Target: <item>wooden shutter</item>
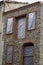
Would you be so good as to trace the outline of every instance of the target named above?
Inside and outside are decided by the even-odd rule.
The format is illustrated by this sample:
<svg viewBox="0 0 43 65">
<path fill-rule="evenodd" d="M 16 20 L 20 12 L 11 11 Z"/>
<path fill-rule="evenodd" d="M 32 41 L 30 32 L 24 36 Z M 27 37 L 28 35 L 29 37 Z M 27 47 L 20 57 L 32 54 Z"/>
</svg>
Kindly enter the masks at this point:
<svg viewBox="0 0 43 65">
<path fill-rule="evenodd" d="M 7 33 L 12 33 L 12 29 L 13 23 L 13 18 L 8 18 L 7 25 Z"/>
<path fill-rule="evenodd" d="M 24 65 L 33 65 L 33 46 L 27 46 L 25 47 L 24 48 Z"/>
<path fill-rule="evenodd" d="M 28 16 L 28 30 L 35 29 L 35 12 L 31 12 L 33 13 L 29 13 Z"/>
<path fill-rule="evenodd" d="M 6 50 L 7 50 L 6 53 L 6 65 L 13 65 L 13 61 L 14 53 L 14 46 L 12 45 L 7 45 Z"/>
</svg>

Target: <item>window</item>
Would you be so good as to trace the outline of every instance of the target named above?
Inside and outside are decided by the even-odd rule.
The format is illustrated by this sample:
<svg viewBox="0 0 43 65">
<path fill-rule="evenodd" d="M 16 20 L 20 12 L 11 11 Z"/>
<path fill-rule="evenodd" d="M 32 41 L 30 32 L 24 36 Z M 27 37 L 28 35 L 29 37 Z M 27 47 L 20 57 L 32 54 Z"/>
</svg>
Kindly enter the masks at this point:
<svg viewBox="0 0 43 65">
<path fill-rule="evenodd" d="M 24 46 L 24 56 L 23 54 L 24 58 L 24 65 L 34 65 L 33 62 L 33 51 L 34 47 L 30 45 L 31 46 L 28 45 L 26 46 Z"/>
<path fill-rule="evenodd" d="M 28 30 L 36 29 L 35 28 L 35 12 L 31 12 L 33 13 L 29 13 L 28 16 Z"/>
<path fill-rule="evenodd" d="M 25 34 L 26 24 L 26 18 L 20 18 L 18 21 L 18 38 L 25 38 Z"/>
<path fill-rule="evenodd" d="M 7 52 L 6 56 L 7 58 L 6 63 L 11 64 L 12 64 L 13 60 L 13 53 L 14 51 L 13 46 L 9 45 L 7 47 Z"/>
<path fill-rule="evenodd" d="M 7 33 L 12 33 L 12 29 L 13 23 L 13 18 L 9 18 L 7 22 Z"/>
<path fill-rule="evenodd" d="M 7 51 L 7 63 L 12 63 L 12 46 L 8 46 Z"/>
</svg>

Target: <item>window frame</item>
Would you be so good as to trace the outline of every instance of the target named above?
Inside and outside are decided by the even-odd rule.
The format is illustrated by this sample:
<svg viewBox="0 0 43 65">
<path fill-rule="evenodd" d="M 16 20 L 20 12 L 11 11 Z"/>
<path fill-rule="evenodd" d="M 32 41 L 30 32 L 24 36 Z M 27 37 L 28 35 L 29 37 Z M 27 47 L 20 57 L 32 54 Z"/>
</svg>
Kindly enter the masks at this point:
<svg viewBox="0 0 43 65">
<path fill-rule="evenodd" d="M 12 17 L 6 17 L 7 22 L 6 23 L 6 34 L 9 35 L 13 33 L 13 29 L 14 25 L 13 22 L 14 24 L 14 16 L 10 16 Z M 8 20 L 9 19 L 12 18 L 13 18 L 12 27 L 12 32 L 11 33 L 7 32 L 7 28 Z"/>
<path fill-rule="evenodd" d="M 25 15 L 27 14 L 23 15 L 16 17 L 17 28 L 16 26 L 17 30 L 17 34 L 16 32 L 17 36 L 16 34 L 17 39 L 25 39 L 26 37 L 26 28 L 25 31 L 25 38 L 18 38 L 18 20 L 22 18 L 26 18 L 26 22 L 27 22 L 27 15 Z M 26 24 L 27 24 L 28 23 L 26 23 Z"/>
<path fill-rule="evenodd" d="M 36 11 L 32 11 L 28 13 L 27 16 L 27 30 L 30 31 L 34 31 L 36 28 L 36 15 L 37 15 Z M 29 18 L 29 14 L 31 13 L 35 13 L 35 20 L 34 29 L 28 29 L 29 21 L 28 22 Z"/>
<path fill-rule="evenodd" d="M 34 48 L 34 44 L 35 43 L 34 40 L 29 40 L 27 39 L 23 41 L 20 49 L 20 64 L 23 65 L 24 65 L 24 53 L 23 48 L 24 50 L 24 45 L 26 45 L 32 43 Z M 34 53 L 34 49 L 33 50 L 33 65 L 34 65 L 34 55 L 35 57 Z"/>
<path fill-rule="evenodd" d="M 24 61 L 24 58 L 30 58 L 30 57 L 34 58 L 34 56 L 35 55 L 33 55 L 28 56 L 24 55 L 24 47 L 23 50 L 23 61 Z M 35 47 L 33 46 L 24 46 L 27 47 Z M 34 65 L 34 59 L 33 60 L 33 65 Z M 33 49 L 33 54 L 34 54 L 34 50 Z M 23 63 L 23 65 L 24 65 L 24 62 Z"/>
<path fill-rule="evenodd" d="M 12 44 L 8 45 L 10 44 L 6 44 L 6 51 L 5 49 L 6 53 L 6 58 L 5 62 L 6 60 L 6 65 L 10 64 L 11 65 L 15 64 L 14 63 L 14 45 Z M 12 53 L 12 63 L 7 63 L 7 51 L 9 46 L 11 46 L 13 47 L 12 50 L 13 48 Z"/>
</svg>

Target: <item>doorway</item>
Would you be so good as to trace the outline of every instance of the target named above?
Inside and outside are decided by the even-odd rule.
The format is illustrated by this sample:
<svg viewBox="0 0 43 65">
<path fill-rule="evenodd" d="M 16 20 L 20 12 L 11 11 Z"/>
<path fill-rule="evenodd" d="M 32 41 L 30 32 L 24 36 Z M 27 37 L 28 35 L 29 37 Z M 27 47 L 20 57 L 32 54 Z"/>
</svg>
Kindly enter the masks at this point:
<svg viewBox="0 0 43 65">
<path fill-rule="evenodd" d="M 34 65 L 34 45 L 31 43 L 27 43 L 23 45 L 23 65 Z"/>
</svg>

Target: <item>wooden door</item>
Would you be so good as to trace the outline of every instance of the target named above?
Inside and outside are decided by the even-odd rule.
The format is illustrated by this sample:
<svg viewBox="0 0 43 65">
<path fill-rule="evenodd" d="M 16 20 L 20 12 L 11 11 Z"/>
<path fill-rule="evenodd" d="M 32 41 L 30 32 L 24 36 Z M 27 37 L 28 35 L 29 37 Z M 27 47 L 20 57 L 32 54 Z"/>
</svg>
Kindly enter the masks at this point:
<svg viewBox="0 0 43 65">
<path fill-rule="evenodd" d="M 33 60 L 33 51 L 34 47 L 32 46 L 25 46 L 24 49 L 24 65 L 34 65 Z"/>
</svg>

